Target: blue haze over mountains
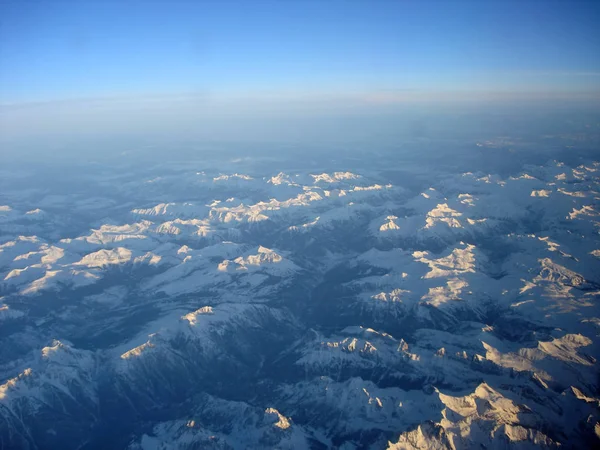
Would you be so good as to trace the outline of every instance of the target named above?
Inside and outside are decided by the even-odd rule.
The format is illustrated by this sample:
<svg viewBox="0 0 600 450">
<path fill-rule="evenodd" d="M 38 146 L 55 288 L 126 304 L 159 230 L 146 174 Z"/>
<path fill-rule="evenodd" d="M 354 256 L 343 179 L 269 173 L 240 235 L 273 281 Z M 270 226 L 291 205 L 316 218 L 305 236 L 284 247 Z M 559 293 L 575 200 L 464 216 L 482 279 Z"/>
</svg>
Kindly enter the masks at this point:
<svg viewBox="0 0 600 450">
<path fill-rule="evenodd" d="M 343 127 L 364 137 L 312 142 L 309 137 L 285 142 L 237 142 L 188 138 L 148 147 L 139 137 L 120 141 L 81 139 L 79 147 L 65 141 L 63 155 L 27 153 L 7 158 L 0 175 L 1 350 L 0 435 L 3 448 L 345 448 L 540 448 L 596 446 L 598 435 L 598 294 L 600 279 L 598 117 L 592 110 L 567 111 L 556 109 L 519 116 L 489 113 L 388 115 L 385 127 L 389 141 L 372 139 L 367 131 L 375 124 L 344 117 Z M 338 125 L 316 120 L 325 129 Z"/>
</svg>

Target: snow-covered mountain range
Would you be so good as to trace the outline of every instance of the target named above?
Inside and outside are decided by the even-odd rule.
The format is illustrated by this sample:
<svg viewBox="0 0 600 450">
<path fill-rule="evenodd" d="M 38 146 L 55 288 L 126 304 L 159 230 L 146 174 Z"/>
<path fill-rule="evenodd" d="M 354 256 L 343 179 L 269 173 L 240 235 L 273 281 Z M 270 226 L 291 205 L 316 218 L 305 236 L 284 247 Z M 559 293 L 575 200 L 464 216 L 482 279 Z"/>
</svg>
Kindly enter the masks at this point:
<svg viewBox="0 0 600 450">
<path fill-rule="evenodd" d="M 600 161 L 586 160 L 574 165 L 554 160 L 525 165 L 512 174 L 440 171 L 408 183 L 374 163 L 363 169 L 346 164 L 331 170 L 287 169 L 273 161 L 248 167 L 166 164 L 148 169 L 90 169 L 87 198 L 81 191 L 53 192 L 51 188 L 21 190 L 2 183 L 0 227 L 0 448 L 5 449 L 272 449 L 467 449 L 592 448 L 600 443 Z"/>
</svg>

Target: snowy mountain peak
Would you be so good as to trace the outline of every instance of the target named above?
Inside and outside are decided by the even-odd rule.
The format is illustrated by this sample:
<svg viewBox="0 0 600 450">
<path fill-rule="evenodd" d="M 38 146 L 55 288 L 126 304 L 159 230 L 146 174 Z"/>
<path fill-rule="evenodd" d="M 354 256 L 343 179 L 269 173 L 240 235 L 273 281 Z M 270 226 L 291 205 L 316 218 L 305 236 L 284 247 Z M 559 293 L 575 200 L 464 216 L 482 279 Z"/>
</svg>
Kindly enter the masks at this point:
<svg viewBox="0 0 600 450">
<path fill-rule="evenodd" d="M 290 428 L 290 423 L 289 419 L 284 416 L 275 409 L 273 408 L 267 408 L 264 415 L 272 417 L 273 425 L 278 428 L 284 430 Z"/>
<path fill-rule="evenodd" d="M 335 172 L 331 174 L 324 173 L 318 174 L 311 174 L 315 184 L 316 183 L 322 182 L 327 183 L 335 183 L 346 180 L 352 180 L 360 178 L 360 176 L 349 172 Z"/>
<path fill-rule="evenodd" d="M 213 308 L 210 306 L 205 306 L 191 313 L 189 313 L 182 317 L 182 319 L 186 320 L 190 325 L 196 325 L 198 322 L 199 316 L 201 316 L 209 314 L 214 314 Z"/>
</svg>

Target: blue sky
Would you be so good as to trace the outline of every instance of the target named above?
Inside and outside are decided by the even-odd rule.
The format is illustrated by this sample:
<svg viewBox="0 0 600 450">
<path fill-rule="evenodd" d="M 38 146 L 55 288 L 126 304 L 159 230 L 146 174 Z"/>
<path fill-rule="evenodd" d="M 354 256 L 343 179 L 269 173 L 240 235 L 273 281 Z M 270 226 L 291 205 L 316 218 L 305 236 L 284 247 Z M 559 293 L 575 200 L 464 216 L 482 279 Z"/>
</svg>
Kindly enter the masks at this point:
<svg viewBox="0 0 600 450">
<path fill-rule="evenodd" d="M 213 2 L 24 1 L 0 1 L 0 104 L 109 97 L 184 94 L 190 93 L 219 96 L 302 95 L 329 93 L 340 94 L 395 92 L 600 92 L 600 2 L 576 1 L 444 1 L 436 2 L 400 0 L 350 1 L 279 1 Z"/>
</svg>

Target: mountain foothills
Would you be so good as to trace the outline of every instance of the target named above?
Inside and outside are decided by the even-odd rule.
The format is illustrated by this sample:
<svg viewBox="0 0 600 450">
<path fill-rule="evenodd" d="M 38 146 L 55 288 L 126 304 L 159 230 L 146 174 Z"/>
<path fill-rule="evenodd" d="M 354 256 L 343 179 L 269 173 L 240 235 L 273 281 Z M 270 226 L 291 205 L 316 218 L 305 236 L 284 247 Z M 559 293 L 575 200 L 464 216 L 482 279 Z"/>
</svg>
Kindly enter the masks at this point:
<svg viewBox="0 0 600 450">
<path fill-rule="evenodd" d="M 85 164 L 65 175 L 28 168 L 1 171 L 0 224 L 0 449 L 329 449 L 470 449 L 593 448 L 600 443 L 600 162 L 588 159 L 572 164 L 546 159 L 503 173 L 470 172 L 342 161 L 318 168 L 283 160 L 267 159 L 161 164 L 156 166 Z"/>
</svg>

